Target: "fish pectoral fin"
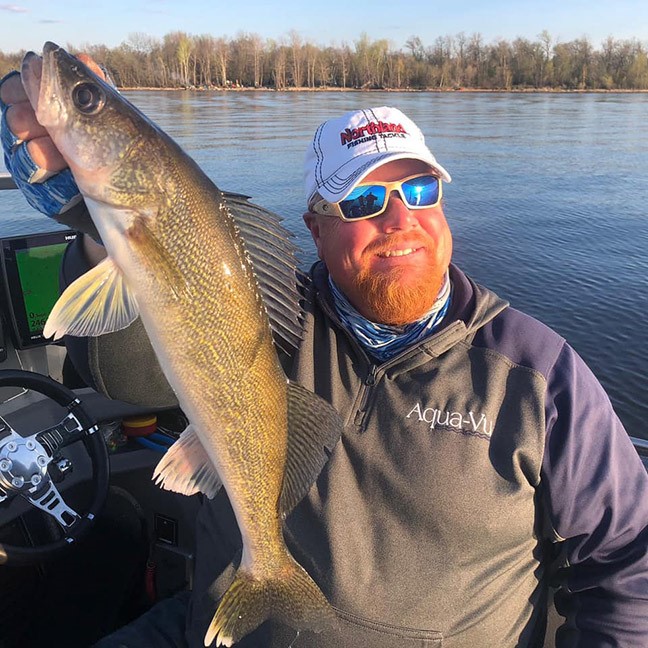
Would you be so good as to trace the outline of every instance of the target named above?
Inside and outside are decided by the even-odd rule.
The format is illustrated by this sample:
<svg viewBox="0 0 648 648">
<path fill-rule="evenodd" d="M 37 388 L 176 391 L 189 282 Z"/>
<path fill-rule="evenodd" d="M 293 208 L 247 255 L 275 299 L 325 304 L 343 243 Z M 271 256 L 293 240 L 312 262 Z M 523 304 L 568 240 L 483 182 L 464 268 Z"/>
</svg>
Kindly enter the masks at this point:
<svg viewBox="0 0 648 648">
<path fill-rule="evenodd" d="M 200 441 L 191 423 L 166 453 L 156 467 L 153 476 L 155 483 L 164 489 L 187 495 L 192 495 L 200 491 L 211 499 L 215 496 L 223 484 L 215 469 L 212 462 Z"/>
<path fill-rule="evenodd" d="M 297 383 L 289 382 L 288 387 L 288 443 L 285 473 L 281 497 L 281 512 L 286 516 L 307 493 L 329 458 L 342 433 L 343 423 L 337 411 L 325 400 Z"/>
<path fill-rule="evenodd" d="M 55 304 L 49 316 L 43 331 L 44 337 L 58 339 L 65 335 L 84 337 L 93 337 L 127 328 L 139 315 L 139 309 L 135 297 L 128 287 L 121 272 L 109 257 L 69 285 Z"/>
</svg>

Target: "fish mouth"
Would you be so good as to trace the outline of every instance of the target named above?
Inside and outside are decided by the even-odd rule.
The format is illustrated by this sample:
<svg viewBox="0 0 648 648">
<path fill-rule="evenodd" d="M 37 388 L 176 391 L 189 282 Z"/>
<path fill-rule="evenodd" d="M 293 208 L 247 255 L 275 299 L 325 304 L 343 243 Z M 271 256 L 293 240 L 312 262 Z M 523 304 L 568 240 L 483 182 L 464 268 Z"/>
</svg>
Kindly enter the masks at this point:
<svg viewBox="0 0 648 648">
<path fill-rule="evenodd" d="M 47 110 L 48 103 L 45 93 L 51 94 L 51 85 L 57 77 L 56 70 L 56 57 L 67 53 L 55 43 L 49 41 L 44 44 L 41 56 L 32 51 L 26 53 L 21 64 L 21 76 L 24 89 L 40 123 L 46 127 L 51 124 L 51 119 L 48 119 Z"/>
<path fill-rule="evenodd" d="M 30 51 L 24 55 L 21 67 L 21 73 L 24 79 L 26 78 L 30 84 L 37 80 L 39 83 L 42 78 L 43 66 L 43 60 L 48 60 L 57 52 L 62 50 L 59 46 L 49 41 L 44 44 L 43 49 L 42 56 Z"/>
<path fill-rule="evenodd" d="M 21 77 L 24 89 L 33 108 L 37 110 L 38 101 L 42 77 L 43 65 L 43 58 L 31 50 L 24 55 L 21 67 Z"/>
<path fill-rule="evenodd" d="M 90 114 L 90 108 L 102 107 L 104 102 L 99 103 L 99 98 L 103 97 L 105 89 L 98 90 L 88 96 L 95 99 L 93 106 L 79 104 L 77 89 L 84 81 L 94 87 L 95 83 L 101 85 L 101 79 L 80 60 L 55 43 L 49 41 L 44 44 L 41 56 L 33 52 L 28 52 L 23 58 L 21 69 L 22 82 L 29 100 L 35 112 L 38 122 L 47 129 L 53 138 L 55 131 L 64 131 L 71 118 L 78 113 Z"/>
<path fill-rule="evenodd" d="M 49 41 L 48 41 L 44 44 L 43 49 L 43 54 L 44 56 L 54 52 L 61 49 L 56 43 Z"/>
</svg>

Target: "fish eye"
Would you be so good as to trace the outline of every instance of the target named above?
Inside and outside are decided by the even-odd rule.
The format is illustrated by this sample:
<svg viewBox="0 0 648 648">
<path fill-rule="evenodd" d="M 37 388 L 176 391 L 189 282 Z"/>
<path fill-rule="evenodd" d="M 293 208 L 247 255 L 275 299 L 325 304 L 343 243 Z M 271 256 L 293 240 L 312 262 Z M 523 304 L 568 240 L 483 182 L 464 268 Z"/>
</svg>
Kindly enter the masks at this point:
<svg viewBox="0 0 648 648">
<path fill-rule="evenodd" d="M 74 104 L 79 111 L 84 114 L 93 114 L 102 109 L 106 98 L 102 88 L 94 83 L 85 82 L 75 86 L 72 97 Z"/>
</svg>

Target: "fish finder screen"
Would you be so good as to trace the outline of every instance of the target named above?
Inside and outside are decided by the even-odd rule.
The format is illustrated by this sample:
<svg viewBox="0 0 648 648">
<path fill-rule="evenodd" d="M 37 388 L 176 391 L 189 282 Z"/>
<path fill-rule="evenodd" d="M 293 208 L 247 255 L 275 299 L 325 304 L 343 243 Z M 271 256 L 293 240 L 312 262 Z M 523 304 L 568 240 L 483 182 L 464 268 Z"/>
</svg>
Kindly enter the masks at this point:
<svg viewBox="0 0 648 648">
<path fill-rule="evenodd" d="M 44 327 L 48 316 L 59 294 L 58 283 L 58 275 L 62 255 L 67 244 L 62 243 L 16 251 L 16 259 L 29 330 L 30 334 L 41 333 Z"/>
<path fill-rule="evenodd" d="M 13 330 L 15 344 L 19 348 L 26 348 L 47 343 L 43 337 L 42 332 L 48 316 L 59 295 L 59 270 L 63 255 L 69 241 L 74 240 L 76 234 L 70 231 L 11 238 L 2 240 L 2 265 L 5 291 L 3 309 L 6 322 Z"/>
</svg>

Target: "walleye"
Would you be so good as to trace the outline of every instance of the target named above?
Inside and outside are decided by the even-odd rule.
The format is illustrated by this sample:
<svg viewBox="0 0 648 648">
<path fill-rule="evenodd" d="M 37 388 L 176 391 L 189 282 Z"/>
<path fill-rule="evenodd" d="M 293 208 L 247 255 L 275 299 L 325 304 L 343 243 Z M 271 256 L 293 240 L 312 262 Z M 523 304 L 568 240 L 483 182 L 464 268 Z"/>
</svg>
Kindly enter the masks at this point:
<svg viewBox="0 0 648 648">
<path fill-rule="evenodd" d="M 94 336 L 124 328 L 140 316 L 165 375 L 191 424 L 156 467 L 154 477 L 165 488 L 187 494 L 200 491 L 212 498 L 224 484 L 244 540 L 240 566 L 220 602 L 205 638 L 205 645 L 231 646 L 269 617 L 302 629 L 322 630 L 334 621 L 334 612 L 315 583 L 289 553 L 282 535 L 282 519 L 308 491 L 341 433 L 341 420 L 327 402 L 285 378 L 273 342 L 273 333 L 286 344 L 295 345 L 300 327 L 294 251 L 277 217 L 240 197 L 229 201 L 172 139 L 86 66 L 53 43 L 45 43 L 42 59 L 30 51 L 22 62 L 23 83 L 40 123 L 46 128 L 71 169 L 109 257 L 68 287 L 55 306 L 45 328 L 46 336 Z"/>
</svg>

